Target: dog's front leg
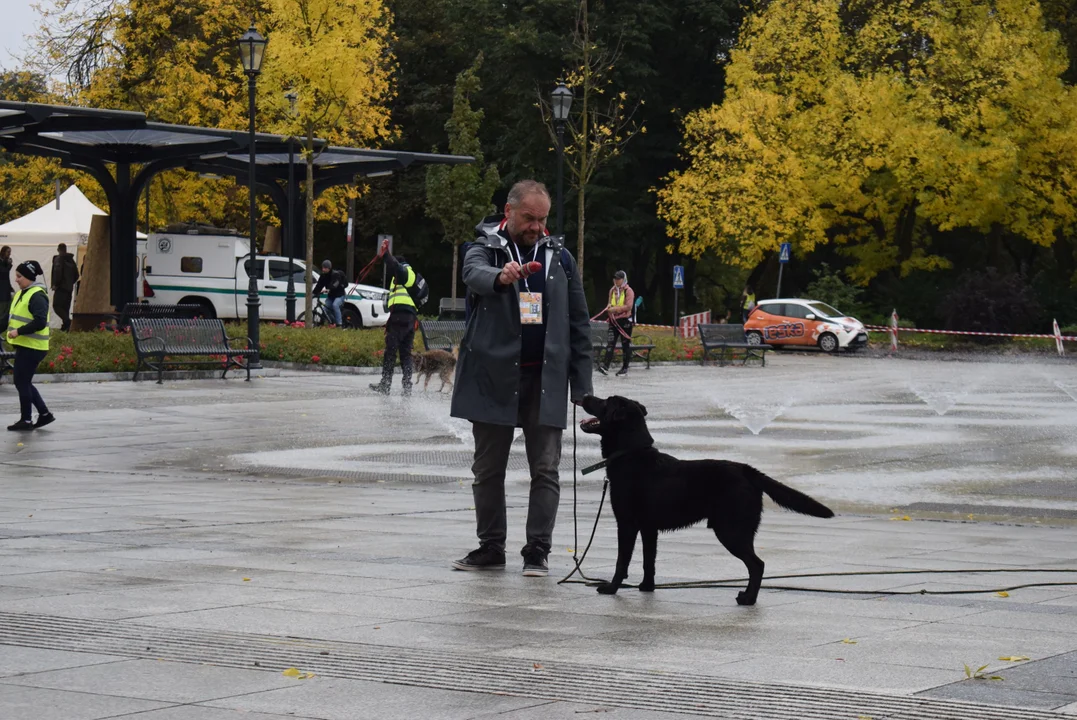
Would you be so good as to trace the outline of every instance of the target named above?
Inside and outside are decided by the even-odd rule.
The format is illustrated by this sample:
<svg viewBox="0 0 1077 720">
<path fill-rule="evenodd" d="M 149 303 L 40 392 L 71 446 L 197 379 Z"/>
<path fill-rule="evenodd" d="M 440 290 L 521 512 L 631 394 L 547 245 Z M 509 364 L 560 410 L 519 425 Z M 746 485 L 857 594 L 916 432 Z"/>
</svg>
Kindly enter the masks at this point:
<svg viewBox="0 0 1077 720">
<path fill-rule="evenodd" d="M 641 532 L 643 555 L 643 578 L 638 587 L 641 592 L 653 592 L 655 587 L 654 577 L 655 578 L 656 555 L 658 532 L 656 529 L 643 529 Z"/>
<path fill-rule="evenodd" d="M 614 576 L 609 583 L 600 584 L 597 589 L 600 594 L 615 594 L 628 574 L 628 568 L 633 554 L 638 528 L 634 525 L 630 525 L 626 523 L 618 523 L 618 553 L 615 572 Z"/>
</svg>

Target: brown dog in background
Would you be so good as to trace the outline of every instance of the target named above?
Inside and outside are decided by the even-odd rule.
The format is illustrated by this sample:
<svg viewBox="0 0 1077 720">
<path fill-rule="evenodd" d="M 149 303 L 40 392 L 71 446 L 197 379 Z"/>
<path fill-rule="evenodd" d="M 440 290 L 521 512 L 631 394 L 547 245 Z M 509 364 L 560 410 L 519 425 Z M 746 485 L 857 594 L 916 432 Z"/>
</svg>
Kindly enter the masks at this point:
<svg viewBox="0 0 1077 720">
<path fill-rule="evenodd" d="M 425 375 L 424 392 L 428 389 L 430 380 L 434 375 L 438 375 L 442 381 L 442 385 L 438 390 L 439 394 L 443 390 L 446 384 L 453 385 L 453 376 L 457 360 L 457 349 L 455 346 L 452 353 L 437 349 L 415 354 L 414 358 L 414 371 L 418 379 Z"/>
</svg>

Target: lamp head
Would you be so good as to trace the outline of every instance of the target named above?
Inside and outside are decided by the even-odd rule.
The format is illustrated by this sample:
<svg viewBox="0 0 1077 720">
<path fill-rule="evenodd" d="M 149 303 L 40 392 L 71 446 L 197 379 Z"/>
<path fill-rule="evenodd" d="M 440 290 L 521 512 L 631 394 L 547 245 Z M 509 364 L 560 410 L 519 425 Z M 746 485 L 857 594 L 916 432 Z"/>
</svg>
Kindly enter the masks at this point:
<svg viewBox="0 0 1077 720">
<path fill-rule="evenodd" d="M 559 122 L 563 122 L 568 119 L 571 106 L 573 99 L 573 92 L 563 83 L 559 83 L 555 89 L 551 92 L 551 106 L 554 119 Z"/>
<path fill-rule="evenodd" d="M 258 33 L 252 22 L 251 26 L 238 42 L 244 72 L 251 76 L 259 74 L 267 41 L 265 37 Z"/>
</svg>

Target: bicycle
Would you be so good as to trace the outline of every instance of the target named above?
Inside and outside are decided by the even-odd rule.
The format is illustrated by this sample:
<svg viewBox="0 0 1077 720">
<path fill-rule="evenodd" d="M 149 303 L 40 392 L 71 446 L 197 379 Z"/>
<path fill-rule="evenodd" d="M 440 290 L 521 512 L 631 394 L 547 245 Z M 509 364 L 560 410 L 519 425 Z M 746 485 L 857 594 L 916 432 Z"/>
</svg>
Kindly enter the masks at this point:
<svg viewBox="0 0 1077 720">
<path fill-rule="evenodd" d="M 314 298 L 315 303 L 312 309 L 313 325 L 315 327 L 331 326 L 331 325 L 325 304 L 321 295 L 319 295 Z M 341 308 L 342 322 L 341 328 L 352 328 L 356 326 L 352 317 L 352 312 L 345 308 Z M 301 322 L 305 322 L 305 311 L 297 316 L 297 321 Z"/>
</svg>

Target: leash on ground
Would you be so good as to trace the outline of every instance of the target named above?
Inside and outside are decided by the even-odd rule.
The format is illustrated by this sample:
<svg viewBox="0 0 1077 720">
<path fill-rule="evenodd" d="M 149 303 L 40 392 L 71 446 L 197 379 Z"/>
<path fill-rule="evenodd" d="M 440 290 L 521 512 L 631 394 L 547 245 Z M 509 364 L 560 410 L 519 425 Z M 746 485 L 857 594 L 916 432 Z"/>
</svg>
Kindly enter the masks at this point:
<svg viewBox="0 0 1077 720">
<path fill-rule="evenodd" d="M 994 594 L 1030 588 L 1077 586 L 1077 580 L 1029 583 L 986 589 L 930 590 L 923 588 L 915 590 L 861 590 L 763 584 L 759 589 L 816 593 L 885 596 Z M 1038 573 L 1077 574 L 1077 568 L 980 568 L 974 569 L 903 570 L 873 571 L 844 571 L 821 573 L 802 573 L 770 576 L 770 580 L 847 577 L 919 575 Z M 604 479 L 601 498 L 589 539 L 582 553 L 579 552 L 577 482 L 577 428 L 576 405 L 573 409 L 573 517 L 574 545 L 572 550 L 574 567 L 558 584 L 579 584 L 595 586 L 609 581 L 590 577 L 584 573 L 582 565 L 593 543 L 609 483 L 608 474 Z M 716 589 L 720 588 L 743 589 L 749 578 L 725 578 L 727 579 L 657 583 L 654 589 Z M 621 588 L 638 588 L 635 584 L 621 583 Z M 578 574 L 581 579 L 571 579 Z"/>
</svg>

